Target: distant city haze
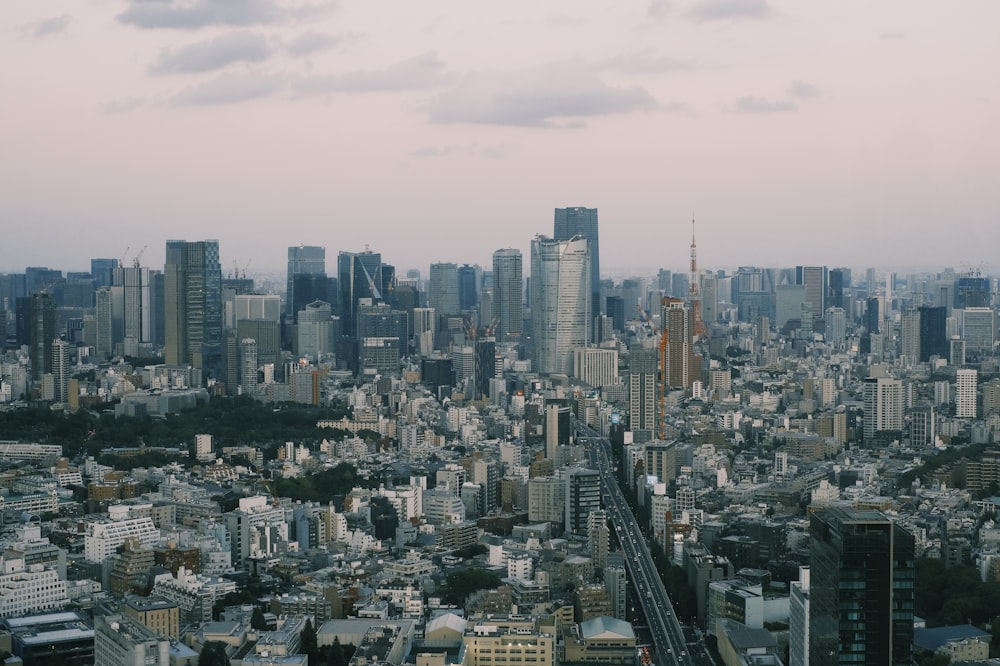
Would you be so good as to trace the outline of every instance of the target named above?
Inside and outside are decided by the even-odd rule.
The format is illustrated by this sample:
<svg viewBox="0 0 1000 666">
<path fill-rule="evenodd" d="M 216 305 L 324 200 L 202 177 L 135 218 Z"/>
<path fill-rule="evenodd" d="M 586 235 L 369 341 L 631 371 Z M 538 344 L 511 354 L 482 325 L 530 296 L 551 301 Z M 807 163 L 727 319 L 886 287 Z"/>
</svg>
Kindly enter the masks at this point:
<svg viewBox="0 0 1000 666">
<path fill-rule="evenodd" d="M 237 264 L 252 273 L 284 271 L 286 247 L 300 244 L 326 246 L 329 257 L 369 248 L 402 269 L 443 262 L 489 266 L 497 248 L 517 248 L 527 258 L 533 237 L 552 233 L 553 209 L 580 206 L 601 211 L 600 273 L 634 274 L 686 267 L 692 217 L 697 219 L 699 267 L 819 265 L 907 269 L 996 268 L 1000 234 L 1000 79 L 993 70 L 1000 59 L 1000 4 L 881 2 L 800 3 L 789 0 L 736 0 L 497 3 L 376 3 L 316 0 L 114 0 L 92 3 L 15 0 L 5 3 L 0 36 L 0 73 L 5 101 L 0 173 L 0 273 L 38 265 L 85 271 L 92 256 L 132 260 L 144 247 L 143 266 L 162 267 L 167 239 L 218 239 L 224 273 Z"/>
</svg>

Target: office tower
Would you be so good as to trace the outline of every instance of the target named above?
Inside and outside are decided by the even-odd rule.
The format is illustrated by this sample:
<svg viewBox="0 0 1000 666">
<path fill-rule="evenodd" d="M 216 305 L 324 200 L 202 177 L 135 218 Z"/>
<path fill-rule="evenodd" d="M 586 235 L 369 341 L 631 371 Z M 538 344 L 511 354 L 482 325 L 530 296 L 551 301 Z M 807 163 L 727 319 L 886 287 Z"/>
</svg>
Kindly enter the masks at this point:
<svg viewBox="0 0 1000 666">
<path fill-rule="evenodd" d="M 608 517 L 604 510 L 597 509 L 591 511 L 588 517 L 587 535 L 588 543 L 588 551 L 596 573 L 601 574 L 608 564 L 610 532 L 608 526 Z"/>
<path fill-rule="evenodd" d="M 434 309 L 440 315 L 457 314 L 460 310 L 458 275 L 458 266 L 453 263 L 436 263 L 430 265 L 428 292 L 428 306 Z"/>
<path fill-rule="evenodd" d="M 618 365 L 618 354 L 617 349 L 579 347 L 573 351 L 574 359 L 573 376 L 582 383 L 594 387 L 601 387 L 619 384 Z"/>
<path fill-rule="evenodd" d="M 478 295 L 477 272 L 475 267 L 466 264 L 458 268 L 457 274 L 458 282 L 458 293 L 459 309 L 463 311 L 475 308 L 478 303 Z"/>
<path fill-rule="evenodd" d="M 789 612 L 789 666 L 808 666 L 810 631 L 809 621 L 810 607 L 810 568 L 806 566 L 799 566 L 799 580 L 790 583 Z"/>
<path fill-rule="evenodd" d="M 589 339 L 588 331 L 592 321 L 591 258 L 588 239 L 581 237 L 560 241 L 538 236 L 531 242 L 531 280 L 530 284 L 532 323 L 534 350 L 534 370 L 543 375 L 558 373 L 568 375 L 572 372 L 573 348 L 585 346 Z"/>
<path fill-rule="evenodd" d="M 795 270 L 795 283 L 805 286 L 805 300 L 810 306 L 810 310 L 817 316 L 825 310 L 825 298 L 827 290 L 827 268 L 820 266 L 797 266 Z"/>
<path fill-rule="evenodd" d="M 387 304 L 361 305 L 357 314 L 358 366 L 359 371 L 397 371 L 407 348 L 408 328 L 406 313 L 394 310 Z"/>
<path fill-rule="evenodd" d="M 310 299 L 303 301 L 296 301 L 296 287 L 294 279 L 296 275 L 321 275 L 325 276 L 326 271 L 325 264 L 325 248 L 318 246 L 309 246 L 301 245 L 296 247 L 288 247 L 287 258 L 287 276 L 285 310 L 286 314 L 295 315 L 304 304 L 322 297 L 316 295 Z M 326 301 L 327 295 L 323 295 L 322 299 Z"/>
<path fill-rule="evenodd" d="M 662 334 L 667 337 L 666 348 L 666 366 L 663 370 L 667 387 L 678 389 L 689 389 L 698 377 L 698 373 L 694 371 L 693 347 L 694 323 L 689 309 L 683 299 L 663 298 L 661 308 L 661 322 Z"/>
<path fill-rule="evenodd" d="M 656 426 L 657 407 L 656 398 L 656 383 L 658 362 L 656 349 L 635 344 L 630 348 L 628 378 L 629 416 L 629 426 L 633 433 L 633 440 L 638 443 L 648 441 L 653 438 Z"/>
<path fill-rule="evenodd" d="M 52 341 L 58 337 L 56 331 L 56 303 L 54 298 L 45 291 L 32 294 L 30 304 L 30 342 L 29 353 L 33 381 L 41 381 L 43 375 L 52 373 Z"/>
<path fill-rule="evenodd" d="M 489 396 L 490 381 L 495 377 L 496 365 L 496 341 L 491 338 L 475 340 L 474 394 L 476 399 L 482 399 Z"/>
<path fill-rule="evenodd" d="M 257 342 L 252 338 L 244 338 L 240 340 L 239 348 L 240 364 L 240 376 L 239 380 L 240 388 L 239 392 L 243 395 L 256 396 L 258 392 L 258 371 L 259 367 L 258 363 Z"/>
<path fill-rule="evenodd" d="M 299 356 L 307 357 L 314 361 L 318 361 L 320 357 L 331 353 L 333 340 L 333 323 L 332 310 L 330 304 L 322 301 L 313 301 L 297 314 L 297 342 L 296 351 Z"/>
<path fill-rule="evenodd" d="M 903 420 L 903 407 L 902 384 L 899 380 L 882 377 L 869 377 L 864 380 L 863 389 L 864 419 L 864 439 L 866 443 L 872 442 L 878 433 L 887 431 L 893 432 L 902 430 Z"/>
<path fill-rule="evenodd" d="M 550 401 L 544 407 L 545 421 L 544 430 L 545 434 L 546 458 L 555 461 L 557 457 L 557 449 L 562 446 L 567 446 L 570 441 L 570 410 L 567 405 Z"/>
<path fill-rule="evenodd" d="M 949 351 L 948 338 L 946 330 L 947 318 L 947 308 L 943 306 L 932 307 L 928 305 L 918 308 L 920 319 L 920 362 L 928 362 L 931 356 L 936 356 L 947 359 Z"/>
<path fill-rule="evenodd" d="M 982 411 L 984 419 L 996 414 L 1000 413 L 1000 379 L 994 378 L 984 383 L 982 387 L 983 399 L 983 407 Z"/>
<path fill-rule="evenodd" d="M 605 310 L 608 317 L 612 320 L 613 330 L 621 332 L 625 330 L 625 310 L 623 297 L 619 296 L 607 296 L 605 302 L 606 305 Z"/>
<path fill-rule="evenodd" d="M 555 214 L 553 240 L 560 241 L 568 241 L 575 237 L 580 236 L 590 241 L 590 275 L 589 286 L 591 294 L 589 301 L 589 311 L 593 317 L 601 313 L 600 290 L 599 234 L 598 225 L 598 210 L 579 207 L 555 209 Z"/>
<path fill-rule="evenodd" d="M 495 330 L 496 339 L 500 342 L 520 341 L 523 325 L 523 293 L 522 256 L 520 250 L 509 248 L 496 250 L 493 255 L 493 316 L 497 322 Z"/>
<path fill-rule="evenodd" d="M 321 301 L 331 303 L 331 310 L 337 298 L 337 291 L 333 282 L 325 273 L 315 273 L 311 274 L 297 274 L 292 278 L 293 290 L 292 300 L 290 306 L 294 309 L 291 313 L 293 317 L 293 322 L 297 323 L 297 316 L 307 305 L 316 301 Z M 286 311 L 289 306 L 286 301 Z"/>
<path fill-rule="evenodd" d="M 115 268 L 112 272 L 112 284 L 111 289 L 113 317 L 115 329 L 112 334 L 112 344 L 123 343 L 122 352 L 125 356 L 137 357 L 151 355 L 153 346 L 153 332 L 154 314 L 151 275 L 150 269 L 137 266 Z"/>
<path fill-rule="evenodd" d="M 240 341 L 249 338 L 256 342 L 257 365 L 261 367 L 273 366 L 277 377 L 283 377 L 282 366 L 280 362 L 281 349 L 280 322 L 276 320 L 258 319 L 239 319 L 236 325 L 236 340 Z M 235 387 L 229 387 L 231 393 Z"/>
<path fill-rule="evenodd" d="M 920 312 L 914 309 L 906 309 L 901 312 L 900 327 L 900 352 L 904 365 L 911 365 L 920 361 Z"/>
<path fill-rule="evenodd" d="M 119 260 L 115 258 L 92 258 L 90 261 L 90 273 L 94 282 L 95 288 L 112 286 L 113 271 L 119 267 Z"/>
<path fill-rule="evenodd" d="M 640 301 L 644 293 L 642 280 L 635 278 L 624 279 L 621 286 L 621 290 L 624 306 L 624 317 L 625 321 L 631 321 L 639 318 Z"/>
<path fill-rule="evenodd" d="M 357 331 L 357 316 L 360 299 L 369 299 L 373 305 L 384 301 L 381 289 L 383 285 L 381 255 L 368 251 L 360 253 L 341 252 L 338 256 L 338 281 L 340 292 L 340 312 L 342 319 L 343 334 L 356 339 Z"/>
<path fill-rule="evenodd" d="M 56 287 L 63 281 L 62 271 L 43 267 L 27 267 L 25 271 L 26 294 L 32 295 L 38 292 L 43 291 L 54 292 Z"/>
<path fill-rule="evenodd" d="M 966 344 L 964 339 L 953 337 L 949 341 L 949 350 L 948 363 L 954 366 L 960 367 L 966 363 Z"/>
<path fill-rule="evenodd" d="M 235 320 L 257 320 L 280 321 L 280 299 L 277 295 L 269 294 L 242 294 L 235 296 L 234 303 Z"/>
<path fill-rule="evenodd" d="M 849 269 L 841 268 L 835 268 L 830 270 L 828 275 L 829 285 L 829 306 L 847 309 L 845 305 L 845 291 L 850 288 L 849 279 Z"/>
<path fill-rule="evenodd" d="M 874 334 L 881 333 L 881 325 L 880 302 L 878 298 L 874 297 L 869 297 L 865 302 L 864 326 L 869 334 Z"/>
<path fill-rule="evenodd" d="M 990 306 L 990 278 L 974 275 L 969 275 L 958 278 L 955 284 L 954 309 L 979 308 L 985 308 Z"/>
<path fill-rule="evenodd" d="M 962 312 L 962 337 L 965 341 L 966 352 L 976 354 L 991 353 L 996 339 L 996 313 L 991 307 L 967 307 Z"/>
<path fill-rule="evenodd" d="M 588 532 L 588 522 L 590 514 L 601 509 L 601 481 L 599 471 L 582 468 L 573 468 L 567 471 L 566 478 L 565 529 L 567 533 L 585 537 Z"/>
<path fill-rule="evenodd" d="M 927 401 L 916 404 L 910 411 L 910 444 L 916 448 L 929 448 L 935 444 L 936 434 L 936 413 L 933 406 Z"/>
<path fill-rule="evenodd" d="M 846 507 L 834 506 L 816 510 L 810 516 L 809 666 L 843 665 L 888 666 L 908 666 L 912 659 L 914 587 L 914 538 L 879 512 L 854 510 Z"/>
<path fill-rule="evenodd" d="M 218 241 L 210 240 L 191 242 L 172 240 L 166 242 L 166 262 L 164 271 L 165 293 L 165 360 L 168 365 L 190 365 L 203 371 L 207 377 L 220 375 L 222 362 L 222 315 L 221 270 Z"/>
<path fill-rule="evenodd" d="M 95 293 L 95 326 L 96 330 L 95 343 L 95 351 L 97 356 L 103 359 L 109 359 L 114 354 L 114 339 L 113 296 L 111 287 L 102 287 Z"/>
<path fill-rule="evenodd" d="M 811 322 L 801 322 L 802 315 L 804 306 L 811 313 L 810 307 L 806 301 L 806 289 L 804 285 L 783 284 L 776 286 L 775 295 L 775 311 L 776 319 L 775 324 L 780 330 L 788 325 L 791 320 L 800 321 L 800 326 L 811 328 Z"/>
<path fill-rule="evenodd" d="M 719 289 L 719 281 L 716 275 L 707 273 L 699 276 L 700 284 L 700 298 L 702 314 L 703 319 L 707 326 L 711 326 L 718 319 L 719 299 L 718 295 Z"/>
<path fill-rule="evenodd" d="M 68 390 L 70 375 L 70 357 L 71 349 L 69 344 L 65 341 L 57 338 L 51 341 L 52 369 L 54 393 L 53 397 L 55 402 L 64 404 L 69 402 Z"/>
<path fill-rule="evenodd" d="M 674 273 L 672 276 L 671 289 L 670 291 L 673 298 L 685 298 L 689 292 L 689 285 L 690 281 L 688 275 L 685 273 Z"/>
<path fill-rule="evenodd" d="M 955 414 L 957 418 L 976 418 L 977 414 L 977 384 L 978 372 L 974 369 L 958 369 L 956 373 L 956 383 L 955 396 L 956 412 Z"/>
<path fill-rule="evenodd" d="M 843 308 L 834 306 L 826 309 L 825 319 L 826 325 L 826 339 L 833 347 L 839 349 L 843 348 L 846 338 L 846 313 Z"/>
</svg>

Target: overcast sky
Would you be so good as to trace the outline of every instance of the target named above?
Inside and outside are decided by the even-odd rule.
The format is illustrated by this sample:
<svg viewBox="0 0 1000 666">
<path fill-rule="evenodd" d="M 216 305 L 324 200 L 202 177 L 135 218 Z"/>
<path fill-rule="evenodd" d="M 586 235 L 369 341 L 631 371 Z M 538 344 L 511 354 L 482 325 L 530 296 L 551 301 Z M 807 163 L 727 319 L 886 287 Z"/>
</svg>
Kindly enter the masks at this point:
<svg viewBox="0 0 1000 666">
<path fill-rule="evenodd" d="M 3 96 L 0 150 L 0 271 L 22 271 L 27 264 L 85 270 L 91 257 L 134 254 L 145 245 L 144 265 L 162 266 L 165 239 L 219 239 L 224 263 L 283 270 L 287 245 L 325 245 L 329 264 L 338 251 L 371 248 L 401 269 L 448 261 L 486 264 L 497 247 L 527 249 L 535 233 L 552 233 L 554 207 L 583 206 L 599 208 L 602 268 L 686 266 L 692 214 L 697 218 L 701 267 L 802 264 L 955 267 L 1000 265 L 1000 2 L 983 1 L 600 0 L 500 2 L 465 0 L 5 0 L 0 11 L 0 84 Z"/>
</svg>

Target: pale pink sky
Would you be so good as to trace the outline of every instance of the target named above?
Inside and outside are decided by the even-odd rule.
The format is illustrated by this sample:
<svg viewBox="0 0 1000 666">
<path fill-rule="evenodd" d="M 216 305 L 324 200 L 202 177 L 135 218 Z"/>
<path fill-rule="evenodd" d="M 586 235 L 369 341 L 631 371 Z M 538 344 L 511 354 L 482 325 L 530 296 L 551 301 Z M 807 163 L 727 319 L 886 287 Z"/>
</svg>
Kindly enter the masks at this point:
<svg viewBox="0 0 1000 666">
<path fill-rule="evenodd" d="M 698 219 L 701 266 L 796 264 L 926 266 L 996 265 L 1000 239 L 1000 2 L 720 0 L 526 2 L 313 0 L 6 0 L 0 13 L 0 83 L 4 97 L 0 149 L 0 271 L 19 271 L 29 264 L 83 270 L 94 256 L 116 256 L 148 245 L 143 263 L 162 265 L 164 240 L 219 238 L 224 262 L 282 269 L 289 244 L 324 244 L 330 257 L 368 245 L 400 268 L 445 261 L 486 263 L 497 247 L 527 248 L 535 233 L 552 233 L 553 207 L 599 207 L 602 267 L 685 267 L 692 212 Z"/>
</svg>

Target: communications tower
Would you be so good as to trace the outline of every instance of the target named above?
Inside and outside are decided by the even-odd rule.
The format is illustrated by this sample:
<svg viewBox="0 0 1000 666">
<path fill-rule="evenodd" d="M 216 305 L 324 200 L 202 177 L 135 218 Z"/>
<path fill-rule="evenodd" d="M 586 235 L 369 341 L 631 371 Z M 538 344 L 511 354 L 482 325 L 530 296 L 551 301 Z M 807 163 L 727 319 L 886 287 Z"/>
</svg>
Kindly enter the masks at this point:
<svg viewBox="0 0 1000 666">
<path fill-rule="evenodd" d="M 708 331 L 702 316 L 699 288 L 699 279 L 697 266 L 695 232 L 694 229 L 695 221 L 692 217 L 692 240 L 690 248 L 690 271 L 688 300 L 690 304 L 693 320 L 694 335 L 698 338 L 708 338 Z"/>
</svg>

